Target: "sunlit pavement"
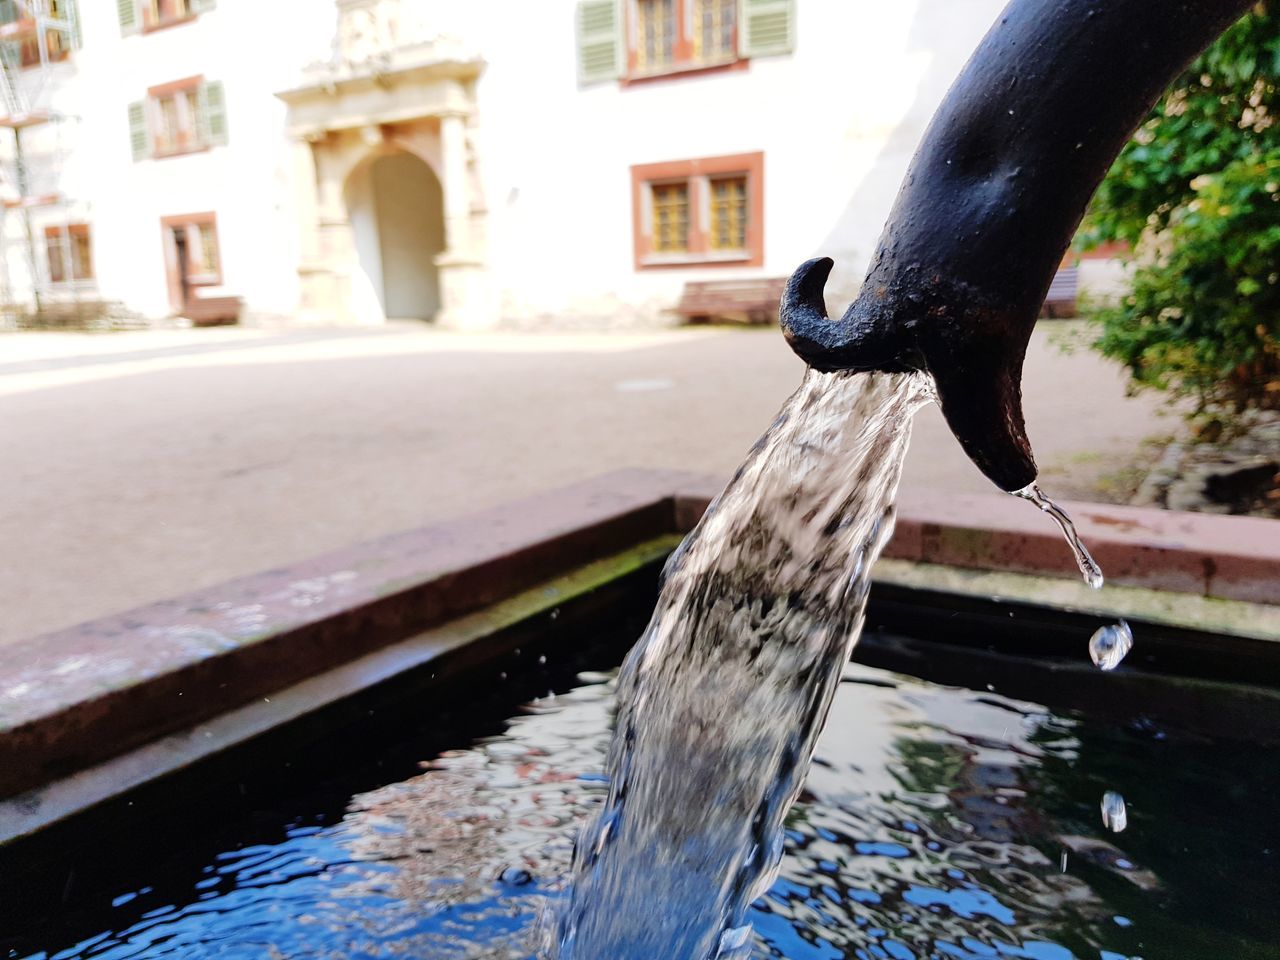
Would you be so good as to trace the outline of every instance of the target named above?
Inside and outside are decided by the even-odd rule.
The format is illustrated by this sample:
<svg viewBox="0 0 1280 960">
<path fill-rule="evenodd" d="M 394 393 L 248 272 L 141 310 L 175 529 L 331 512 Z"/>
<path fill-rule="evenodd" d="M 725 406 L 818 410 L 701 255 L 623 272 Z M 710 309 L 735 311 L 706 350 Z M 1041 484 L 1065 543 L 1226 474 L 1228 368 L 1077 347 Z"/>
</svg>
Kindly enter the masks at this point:
<svg viewBox="0 0 1280 960">
<path fill-rule="evenodd" d="M 453 516 L 624 466 L 672 467 L 728 476 L 798 382 L 803 370 L 775 330 L 684 330 L 637 334 L 454 335 L 397 325 L 386 329 L 287 332 L 222 329 L 111 334 L 0 334 L 0 436 L 6 468 L 0 476 L 0 521 L 5 552 L 0 571 L 1 644 L 378 536 Z M 1082 350 L 1066 356 L 1048 340 L 1062 324 L 1038 329 L 1026 362 L 1025 387 L 1028 424 L 1049 493 L 1085 499 L 1132 463 L 1141 441 L 1176 429 L 1158 397 L 1125 398 L 1120 371 Z M 976 493 L 994 490 L 961 453 L 934 408 L 920 415 L 903 485 L 912 491 Z"/>
</svg>

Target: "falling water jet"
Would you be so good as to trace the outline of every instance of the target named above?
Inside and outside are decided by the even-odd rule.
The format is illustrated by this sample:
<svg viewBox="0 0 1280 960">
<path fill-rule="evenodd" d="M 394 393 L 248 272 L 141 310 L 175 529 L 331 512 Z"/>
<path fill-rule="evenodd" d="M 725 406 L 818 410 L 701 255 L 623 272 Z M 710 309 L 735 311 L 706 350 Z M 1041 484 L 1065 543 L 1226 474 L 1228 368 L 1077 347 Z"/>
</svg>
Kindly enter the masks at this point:
<svg viewBox="0 0 1280 960">
<path fill-rule="evenodd" d="M 604 805 L 580 836 L 576 849 L 573 888 L 557 919 L 558 960 L 731 960 L 750 952 L 746 908 L 773 883 L 783 852 L 783 819 L 799 792 L 842 671 L 860 631 L 873 563 L 893 532 L 893 503 L 915 411 L 929 401 L 927 378 L 910 374 L 823 374 L 811 371 L 723 493 L 668 563 L 653 619 L 624 665 L 618 686 L 618 714 L 608 764 L 609 792 Z"/>
<path fill-rule="evenodd" d="M 1104 584 L 1104 575 L 1079 536 L 1072 520 L 1064 510 L 1043 494 L 1035 482 L 1014 492 L 1014 495 L 1030 501 L 1051 517 L 1059 527 L 1072 551 L 1086 583 L 1094 589 L 1100 589 Z"/>
</svg>

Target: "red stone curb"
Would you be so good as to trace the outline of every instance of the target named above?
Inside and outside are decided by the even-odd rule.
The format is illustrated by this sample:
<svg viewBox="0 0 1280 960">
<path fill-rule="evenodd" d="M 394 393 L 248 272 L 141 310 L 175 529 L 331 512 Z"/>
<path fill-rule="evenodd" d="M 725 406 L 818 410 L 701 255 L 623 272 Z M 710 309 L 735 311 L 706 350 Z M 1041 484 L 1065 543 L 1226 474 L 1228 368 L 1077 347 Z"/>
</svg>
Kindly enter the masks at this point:
<svg viewBox="0 0 1280 960">
<path fill-rule="evenodd" d="M 1070 502 L 1062 503 L 1109 582 L 1219 598 L 1273 604 L 1280 603 L 1280 521 L 1259 518 L 1171 512 L 1150 508 Z M 958 497 L 904 500 L 900 507 L 898 532 L 885 554 L 896 558 L 956 566 L 1066 576 L 1078 576 L 1074 560 L 1055 525 L 1029 503 L 1010 497 Z"/>
<path fill-rule="evenodd" d="M 0 670 L 0 796 L 13 795 L 285 687 L 578 567 L 675 528 L 670 491 L 688 475 L 631 469 L 454 521 L 379 539 L 293 566 L 245 577 L 195 593 L 7 646 Z"/>
<path fill-rule="evenodd" d="M 1110 583 L 1250 602 L 1280 604 L 1280 521 L 1260 518 L 1184 513 L 1147 508 L 1077 502 L 1062 503 Z M 931 497 L 905 496 L 899 503 L 895 534 L 883 556 L 940 565 L 1078 578 L 1073 557 L 1053 521 L 1028 502 L 1007 495 L 965 496 L 940 494 Z M 676 518 L 683 529 L 700 515 L 720 489 L 713 481 L 702 480 L 684 487 L 677 493 Z"/>
</svg>

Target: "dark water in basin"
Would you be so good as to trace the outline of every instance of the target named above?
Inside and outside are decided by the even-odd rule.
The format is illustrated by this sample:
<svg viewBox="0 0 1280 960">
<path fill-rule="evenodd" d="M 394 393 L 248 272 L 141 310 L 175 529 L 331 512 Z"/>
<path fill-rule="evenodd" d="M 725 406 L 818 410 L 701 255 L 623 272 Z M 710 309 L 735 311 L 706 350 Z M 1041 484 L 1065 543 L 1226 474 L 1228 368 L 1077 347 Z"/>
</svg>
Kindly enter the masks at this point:
<svg viewBox="0 0 1280 960">
<path fill-rule="evenodd" d="M 847 669 L 803 795 L 788 819 L 786 856 L 777 883 L 751 910 L 756 954 L 792 960 L 1022 958 L 1029 960 L 1245 960 L 1280 957 L 1280 830 L 1276 816 L 1280 772 L 1272 749 L 1193 740 L 1139 726 L 1119 727 L 981 691 L 947 688 L 857 665 Z M 317 799 L 314 815 L 261 808 L 216 829 L 197 817 L 178 835 L 140 831 L 119 883 L 99 878 L 100 894 L 81 902 L 69 891 L 66 906 L 3 916 L 0 956 L 51 958 L 524 958 L 543 898 L 559 893 L 569 868 L 574 827 L 604 795 L 599 773 L 607 743 L 612 691 L 606 675 L 586 675 L 574 688 L 529 705 L 496 734 L 434 757 L 426 770 L 352 795 L 345 815 Z M 1129 800 L 1129 827 L 1117 836 L 1103 830 L 1097 803 L 1108 788 Z"/>
</svg>

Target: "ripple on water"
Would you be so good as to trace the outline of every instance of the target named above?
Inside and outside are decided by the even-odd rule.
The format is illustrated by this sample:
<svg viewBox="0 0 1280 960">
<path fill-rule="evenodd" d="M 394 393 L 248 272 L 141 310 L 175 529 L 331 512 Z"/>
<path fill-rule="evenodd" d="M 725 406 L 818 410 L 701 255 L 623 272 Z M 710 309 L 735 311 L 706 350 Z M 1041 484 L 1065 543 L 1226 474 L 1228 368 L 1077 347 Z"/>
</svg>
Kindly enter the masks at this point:
<svg viewBox="0 0 1280 960">
<path fill-rule="evenodd" d="M 1207 817 L 1179 819 L 1176 843 L 1125 831 L 1124 840 L 1102 827 L 1091 785 L 1123 767 L 1135 784 L 1156 784 L 1150 803 L 1211 795 L 1226 748 L 1164 743 L 1157 758 L 1139 736 L 988 693 L 941 687 L 867 668 L 850 667 L 836 696 L 815 766 L 787 823 L 786 850 L 776 882 L 749 911 L 750 930 L 725 939 L 726 957 L 821 958 L 1119 960 L 1140 956 L 1187 960 L 1216 956 L 1262 960 L 1280 936 L 1280 922 L 1266 906 L 1280 890 L 1261 848 L 1276 777 L 1260 770 L 1266 751 L 1240 754 L 1230 829 Z M 512 719 L 505 734 L 439 757 L 417 776 L 357 795 L 341 823 L 282 823 L 279 841 L 229 849 L 179 874 L 157 869 L 155 880 L 134 890 L 116 890 L 97 930 L 82 930 L 74 945 L 48 930 L 49 947 L 13 954 L 41 958 L 319 958 L 325 960 L 404 957 L 528 959 L 544 902 L 562 896 L 576 827 L 599 801 L 613 689 L 604 677 L 558 698 L 554 707 Z M 1197 908 L 1227 885 L 1233 896 Z M 1067 872 L 1060 871 L 1060 853 L 1072 850 Z M 1171 910 L 1183 921 L 1170 931 Z"/>
</svg>

